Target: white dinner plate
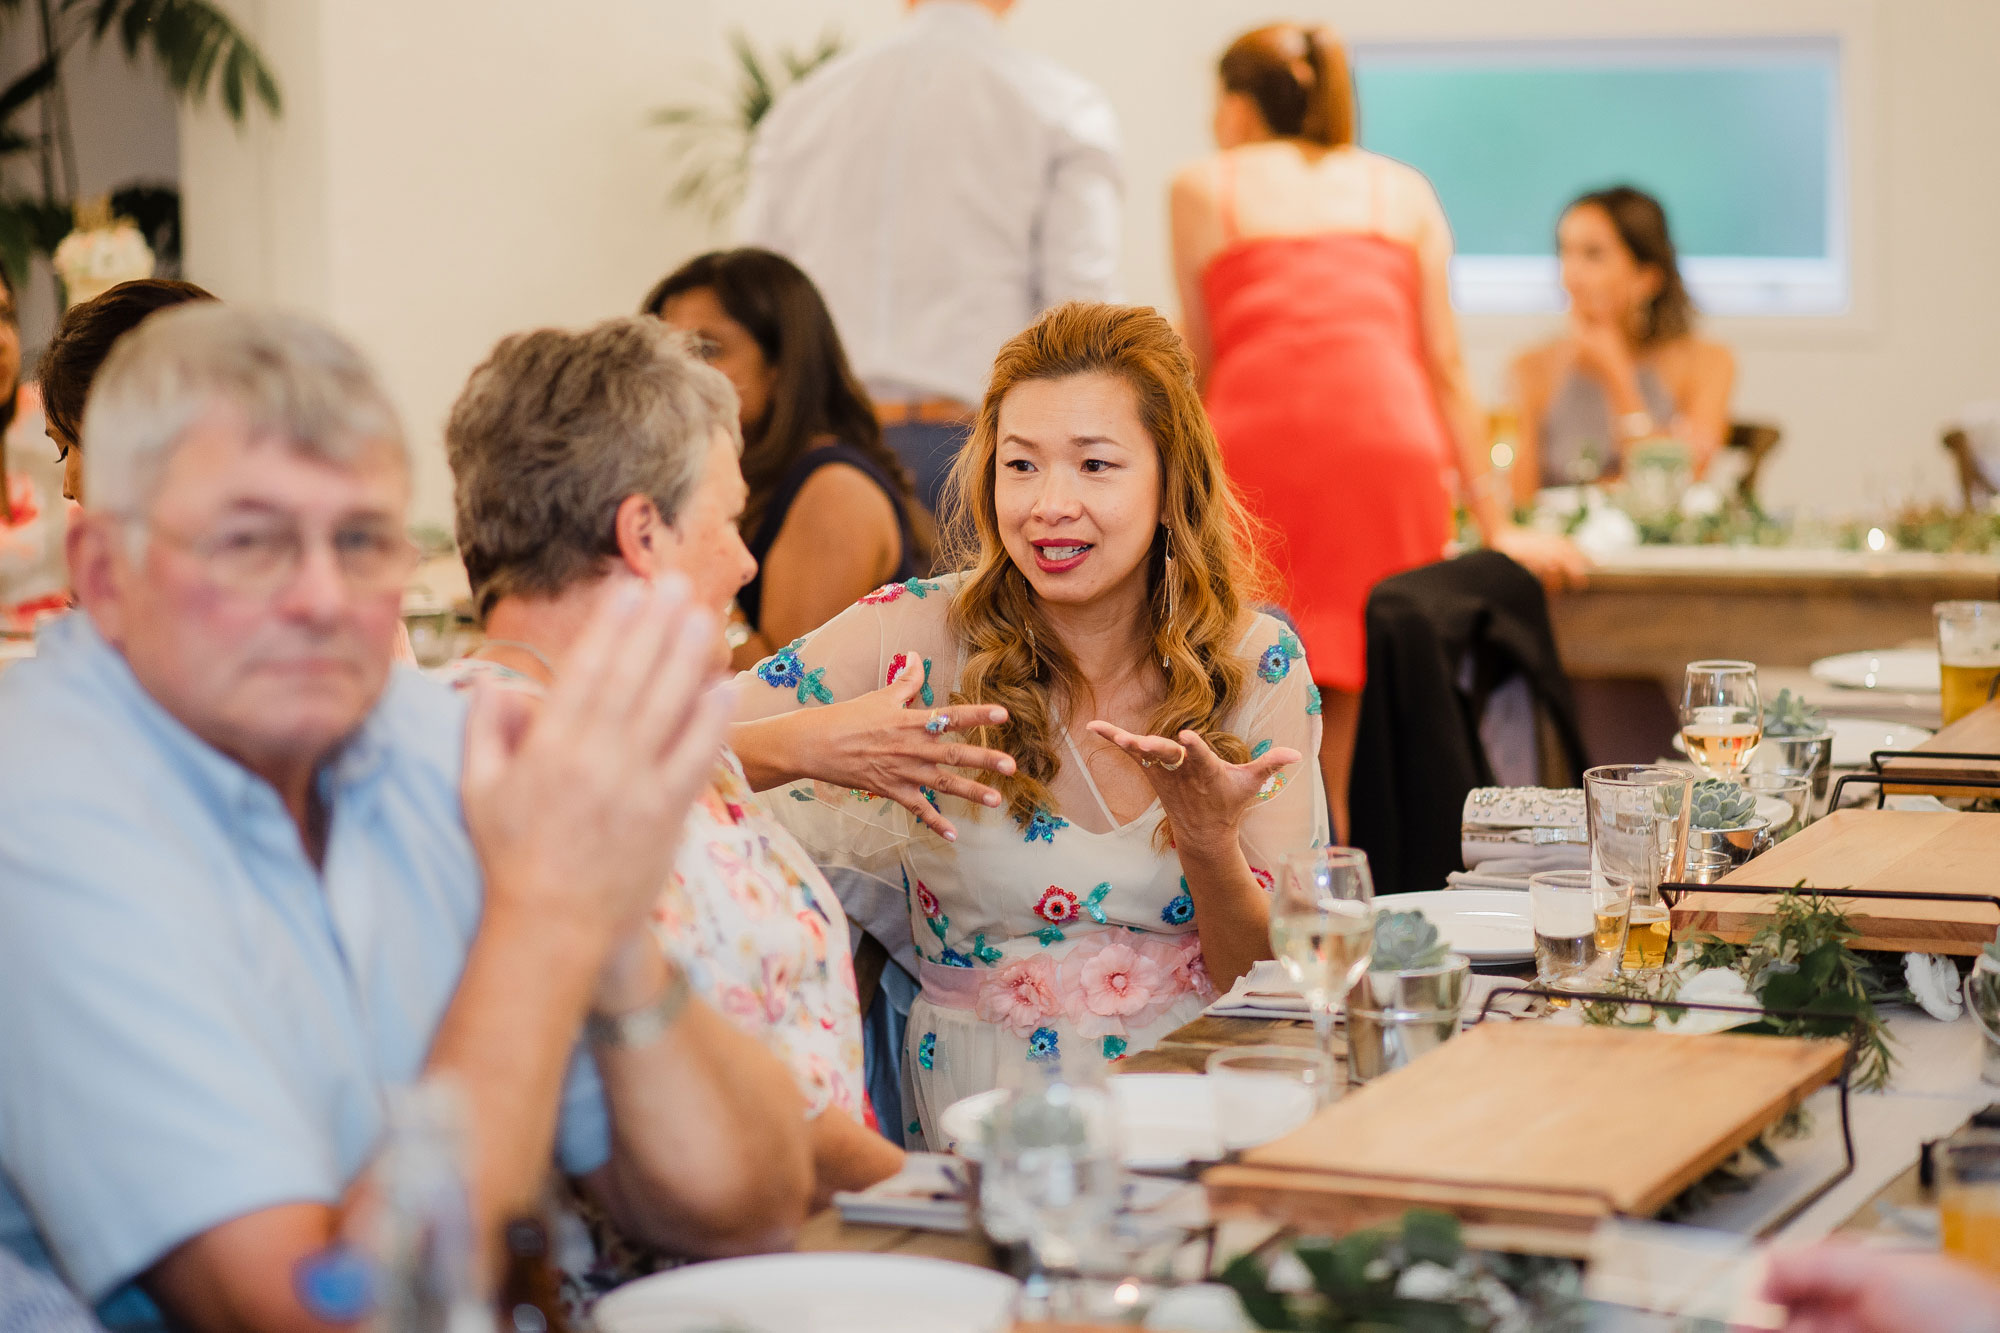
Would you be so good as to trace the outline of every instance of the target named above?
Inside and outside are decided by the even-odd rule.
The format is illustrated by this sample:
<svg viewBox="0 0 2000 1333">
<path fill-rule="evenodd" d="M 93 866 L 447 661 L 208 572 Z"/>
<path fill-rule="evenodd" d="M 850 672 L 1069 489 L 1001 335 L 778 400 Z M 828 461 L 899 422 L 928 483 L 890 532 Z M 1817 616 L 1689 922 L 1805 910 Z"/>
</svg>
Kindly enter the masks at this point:
<svg viewBox="0 0 2000 1333">
<path fill-rule="evenodd" d="M 1926 729 L 1881 719 L 1830 717 L 1825 720 L 1831 732 L 1830 763 L 1835 766 L 1848 767 L 1867 766 L 1871 753 L 1879 750 L 1908 750 L 1931 738 L 1934 733 Z"/>
<path fill-rule="evenodd" d="M 595 1323 L 602 1333 L 710 1333 L 723 1328 L 735 1333 L 997 1333 L 1011 1325 L 1018 1283 L 1011 1277 L 962 1263 L 909 1255 L 842 1253 L 799 1253 L 733 1259 L 697 1264 L 641 1278 L 606 1295 L 595 1308 Z"/>
<path fill-rule="evenodd" d="M 1452 951 L 1463 954 L 1474 963 L 1506 963 L 1530 961 L 1534 958 L 1534 942 L 1529 894 L 1520 891 L 1500 889 L 1465 889 L 1386 895 L 1375 900 L 1379 911 L 1421 911 L 1440 933 Z"/>
<path fill-rule="evenodd" d="M 1822 683 L 1849 688 L 1878 690 L 1895 693 L 1941 693 L 1939 658 L 1935 650 L 1913 649 L 1852 652 L 1823 658 L 1810 664 L 1810 674 Z"/>
<path fill-rule="evenodd" d="M 1192 1163 L 1216 1161 L 1224 1155 L 1211 1087 L 1201 1074 L 1132 1074 L 1110 1076 L 1106 1082 L 1116 1099 L 1125 1166 L 1138 1170 L 1177 1170 Z M 937 1126 L 944 1141 L 931 1147 L 976 1159 L 982 1149 L 984 1121 L 1007 1095 L 1005 1090 L 997 1089 L 960 1100 L 942 1111 Z"/>
</svg>

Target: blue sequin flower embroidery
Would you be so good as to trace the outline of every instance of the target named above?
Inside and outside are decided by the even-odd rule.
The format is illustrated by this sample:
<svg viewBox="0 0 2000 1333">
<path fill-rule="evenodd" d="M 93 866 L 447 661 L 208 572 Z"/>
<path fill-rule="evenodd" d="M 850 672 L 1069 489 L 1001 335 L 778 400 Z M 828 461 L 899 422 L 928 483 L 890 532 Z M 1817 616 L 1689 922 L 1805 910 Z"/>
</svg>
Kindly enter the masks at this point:
<svg viewBox="0 0 2000 1333">
<path fill-rule="evenodd" d="M 782 649 L 758 663 L 754 669 L 756 675 L 768 685 L 781 689 L 797 688 L 803 681 L 806 675 L 795 644 Z"/>
<path fill-rule="evenodd" d="M 1058 1034 L 1053 1028 L 1043 1027 L 1035 1030 L 1030 1036 L 1027 1057 L 1030 1061 L 1043 1062 L 1059 1059 Z"/>
<path fill-rule="evenodd" d="M 1194 916 L 1194 907 L 1190 894 L 1183 892 L 1168 902 L 1161 912 L 1161 918 L 1166 924 L 1176 926 L 1185 925 L 1192 921 Z"/>
<path fill-rule="evenodd" d="M 1257 671 L 1260 677 L 1268 683 L 1277 684 L 1286 678 L 1293 663 L 1304 658 L 1303 647 L 1295 635 L 1288 630 L 1281 630 L 1279 640 L 1260 655 Z"/>
<path fill-rule="evenodd" d="M 1128 1044 L 1125 1038 L 1114 1035 L 1106 1035 L 1102 1041 L 1102 1050 L 1103 1058 L 1109 1061 L 1113 1061 L 1123 1058 L 1127 1052 Z"/>
<path fill-rule="evenodd" d="M 1024 842 L 1031 843 L 1038 840 L 1052 844 L 1056 832 L 1069 826 L 1069 822 L 1045 809 L 1037 809 L 1026 823 Z"/>
<path fill-rule="evenodd" d="M 936 1045 L 936 1033 L 925 1033 L 921 1038 L 918 1045 L 917 1058 L 919 1065 L 925 1070 L 933 1070 Z"/>
</svg>

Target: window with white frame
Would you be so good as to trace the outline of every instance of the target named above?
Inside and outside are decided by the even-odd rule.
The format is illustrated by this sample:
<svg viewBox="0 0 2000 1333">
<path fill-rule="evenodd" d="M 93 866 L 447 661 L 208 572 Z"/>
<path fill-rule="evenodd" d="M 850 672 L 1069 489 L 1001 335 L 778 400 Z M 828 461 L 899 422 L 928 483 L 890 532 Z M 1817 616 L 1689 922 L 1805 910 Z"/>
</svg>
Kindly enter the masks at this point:
<svg viewBox="0 0 2000 1333">
<path fill-rule="evenodd" d="M 1457 248 L 1452 275 L 1454 299 L 1467 312 L 1532 312 L 1562 308 L 1552 237 L 1563 205 L 1583 192 L 1622 182 L 1647 190 L 1665 205 L 1690 290 L 1701 310 L 1724 315 L 1831 315 L 1848 309 L 1849 274 L 1838 38 L 1804 36 L 1779 38 L 1357 44 L 1352 52 L 1363 146 L 1416 166 L 1433 182 L 1453 227 Z"/>
</svg>

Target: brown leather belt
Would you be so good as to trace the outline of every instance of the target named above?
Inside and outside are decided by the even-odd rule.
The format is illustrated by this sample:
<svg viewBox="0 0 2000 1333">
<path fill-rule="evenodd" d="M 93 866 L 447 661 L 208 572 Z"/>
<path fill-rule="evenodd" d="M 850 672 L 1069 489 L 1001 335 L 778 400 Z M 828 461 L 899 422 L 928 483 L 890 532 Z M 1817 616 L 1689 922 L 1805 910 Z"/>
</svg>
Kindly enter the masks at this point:
<svg viewBox="0 0 2000 1333">
<path fill-rule="evenodd" d="M 917 401 L 876 402 L 875 409 L 879 423 L 885 427 L 915 423 L 963 425 L 972 423 L 975 413 L 973 408 L 957 400 L 946 398 L 934 398 Z"/>
</svg>

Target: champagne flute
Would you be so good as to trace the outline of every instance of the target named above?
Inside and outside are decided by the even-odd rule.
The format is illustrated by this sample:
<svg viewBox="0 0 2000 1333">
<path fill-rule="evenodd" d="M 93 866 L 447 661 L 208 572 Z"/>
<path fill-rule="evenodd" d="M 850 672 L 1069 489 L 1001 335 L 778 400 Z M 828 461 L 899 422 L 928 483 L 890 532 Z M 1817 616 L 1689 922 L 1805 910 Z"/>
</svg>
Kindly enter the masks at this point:
<svg viewBox="0 0 2000 1333">
<path fill-rule="evenodd" d="M 1368 968 L 1373 942 L 1373 885 L 1365 851 L 1333 847 L 1289 857 L 1282 864 L 1271 907 L 1271 940 L 1274 952 L 1290 979 L 1306 993 L 1313 1013 L 1316 1034 L 1323 1050 L 1331 1045 L 1334 1001 L 1344 1000 L 1350 988 Z"/>
<path fill-rule="evenodd" d="M 1690 758 L 1709 776 L 1732 780 L 1744 770 L 1758 746 L 1763 730 L 1763 715 L 1755 664 L 1734 660 L 1704 660 L 1687 665 L 1680 715 L 1682 737 Z"/>
</svg>

